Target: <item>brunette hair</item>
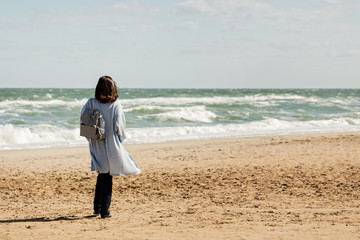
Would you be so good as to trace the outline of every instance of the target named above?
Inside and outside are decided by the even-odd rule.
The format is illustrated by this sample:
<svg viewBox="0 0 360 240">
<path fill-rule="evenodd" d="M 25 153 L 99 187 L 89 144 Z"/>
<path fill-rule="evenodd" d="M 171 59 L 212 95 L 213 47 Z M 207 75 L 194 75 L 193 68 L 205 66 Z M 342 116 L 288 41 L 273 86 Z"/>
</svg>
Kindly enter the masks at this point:
<svg viewBox="0 0 360 240">
<path fill-rule="evenodd" d="M 96 88 L 95 93 L 95 97 L 100 103 L 104 103 L 113 102 L 117 100 L 118 96 L 117 88 L 115 83 L 111 77 L 107 76 L 103 76 L 99 78 Z"/>
</svg>

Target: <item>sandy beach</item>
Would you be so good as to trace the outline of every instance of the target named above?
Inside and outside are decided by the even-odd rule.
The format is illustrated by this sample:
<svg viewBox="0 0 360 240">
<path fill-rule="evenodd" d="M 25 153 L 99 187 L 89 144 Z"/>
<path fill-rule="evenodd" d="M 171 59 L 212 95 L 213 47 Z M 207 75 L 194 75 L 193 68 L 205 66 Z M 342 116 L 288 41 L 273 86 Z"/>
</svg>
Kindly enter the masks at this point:
<svg viewBox="0 0 360 240">
<path fill-rule="evenodd" d="M 113 195 L 111 208 L 112 218 L 106 220 L 92 214 L 92 204 L 96 177 L 96 173 L 90 171 L 90 158 L 87 147 L 0 151 L 0 239 L 197 239 L 360 239 L 360 132 L 345 133 L 258 137 L 196 141 L 184 141 L 148 144 L 125 145 L 143 171 L 142 175 L 114 178 Z"/>
</svg>

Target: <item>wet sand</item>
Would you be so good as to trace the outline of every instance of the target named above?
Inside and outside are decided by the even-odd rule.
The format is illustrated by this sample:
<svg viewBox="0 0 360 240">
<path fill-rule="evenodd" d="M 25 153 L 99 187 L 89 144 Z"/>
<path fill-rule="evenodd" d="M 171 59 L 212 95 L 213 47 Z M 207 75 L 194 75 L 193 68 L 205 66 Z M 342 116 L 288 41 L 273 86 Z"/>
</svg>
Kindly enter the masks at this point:
<svg viewBox="0 0 360 240">
<path fill-rule="evenodd" d="M 87 147 L 48 149 L 0 151 L 0 239 L 190 239 L 360 239 L 360 132 L 347 133 L 300 135 L 171 142 L 150 144 L 125 145 L 143 171 L 140 176 L 114 177 L 112 204 L 110 210 L 113 217 L 106 220 L 92 214 L 92 204 L 97 173 L 90 172 L 90 158 Z"/>
</svg>

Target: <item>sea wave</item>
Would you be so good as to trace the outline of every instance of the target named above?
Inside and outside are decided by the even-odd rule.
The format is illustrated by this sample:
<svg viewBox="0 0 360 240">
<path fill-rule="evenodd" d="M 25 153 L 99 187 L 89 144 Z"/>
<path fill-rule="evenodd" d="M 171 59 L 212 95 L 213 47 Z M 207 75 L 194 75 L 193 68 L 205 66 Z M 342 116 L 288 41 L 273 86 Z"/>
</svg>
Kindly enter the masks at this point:
<svg viewBox="0 0 360 240">
<path fill-rule="evenodd" d="M 321 106 L 343 106 L 344 108 L 348 106 L 355 106 L 360 103 L 359 99 L 355 97 L 334 97 L 326 98 L 314 96 L 309 97 L 298 95 L 284 94 L 280 95 L 274 94 L 265 95 L 258 94 L 254 95 L 249 95 L 233 97 L 229 96 L 197 97 L 156 97 L 127 99 L 119 99 L 124 108 L 125 112 L 144 110 L 167 110 L 166 106 L 197 105 L 238 105 L 240 106 L 248 104 L 256 107 L 277 106 L 282 103 L 287 102 L 294 104 L 315 104 Z M 73 99 L 53 99 L 49 93 L 46 99 L 27 100 L 23 99 L 10 100 L 6 99 L 0 102 L 0 111 L 9 108 L 26 108 L 30 107 L 34 108 L 53 107 L 62 107 L 71 108 L 82 107 L 89 98 Z"/>
<path fill-rule="evenodd" d="M 162 113 L 152 114 L 143 115 L 138 117 L 143 119 L 154 118 L 158 120 L 156 121 L 164 122 L 173 121 L 178 122 L 185 121 L 194 122 L 209 123 L 213 121 L 217 116 L 216 114 L 210 111 L 205 109 L 205 106 L 195 106 L 191 107 L 185 107 L 171 108 L 167 108 L 168 110 L 167 111 Z"/>
<path fill-rule="evenodd" d="M 188 126 L 164 127 L 132 128 L 127 128 L 127 143 L 145 143 L 197 139 L 205 139 L 256 136 L 312 133 L 335 132 L 360 131 L 360 119 L 352 118 L 343 118 L 324 120 L 302 121 L 288 121 L 269 118 L 263 120 L 243 123 L 241 124 L 222 124 L 210 125 Z M 49 125 L 44 125 L 32 127 L 25 127 L 8 124 L 0 126 L 0 149 L 38 148 L 49 147 L 83 146 L 87 144 L 86 140 L 79 136 L 79 128 L 71 129 L 65 129 Z"/>
<path fill-rule="evenodd" d="M 265 107 L 278 106 L 281 104 L 287 104 L 287 103 L 300 105 L 304 104 L 316 106 L 325 106 L 332 107 L 334 106 L 341 107 L 345 110 L 352 106 L 358 106 L 360 102 L 358 98 L 354 97 L 329 97 L 331 98 L 315 96 L 308 97 L 304 96 L 287 94 L 279 95 L 274 94 L 266 95 L 262 95 L 250 95 L 233 97 L 229 96 L 198 97 L 159 97 L 147 98 L 125 99 L 120 100 L 126 111 L 141 110 L 139 109 L 148 110 L 157 109 L 161 107 L 172 106 L 201 105 L 212 106 L 210 105 L 227 106 L 235 105 L 242 106 L 247 105 L 255 107 Z"/>
<path fill-rule="evenodd" d="M 265 104 L 272 100 L 294 100 L 305 99 L 305 97 L 296 95 L 278 95 L 272 94 L 274 95 L 264 96 L 259 95 L 257 96 L 253 96 L 231 97 L 224 96 L 204 97 L 161 97 L 147 98 L 125 99 L 121 99 L 121 103 L 125 106 L 152 105 L 176 105 L 199 104 L 204 104 L 208 105 L 221 104 L 243 104 L 261 102 L 266 102 Z"/>
<path fill-rule="evenodd" d="M 40 148 L 73 146 L 84 145 L 87 141 L 79 136 L 79 129 L 66 129 L 57 127 L 50 125 L 44 124 L 31 127 L 15 126 L 11 124 L 4 125 L 0 125 L 0 150 L 9 149 L 36 148 Z"/>
<path fill-rule="evenodd" d="M 360 90 L 354 89 L 347 90 L 341 89 L 330 90 L 324 89 L 214 89 L 120 89 L 120 100 L 127 120 L 129 143 L 228 137 L 285 134 L 316 132 L 360 131 Z M 93 94 L 93 89 L 0 89 L 0 149 L 27 148 L 85 145 L 87 141 L 79 136 L 79 117 L 82 107 Z"/>
<path fill-rule="evenodd" d="M 88 99 L 87 98 L 83 98 L 83 99 L 62 100 L 58 99 L 46 100 L 25 100 L 21 99 L 15 100 L 8 100 L 0 101 L 0 108 L 4 108 L 27 107 L 39 108 L 48 106 L 53 107 L 79 107 L 84 105 Z"/>
<path fill-rule="evenodd" d="M 128 133 L 129 143 L 139 143 L 156 142 L 193 139 L 203 139 L 226 138 L 234 137 L 257 136 L 282 135 L 289 134 L 321 133 L 326 132 L 335 132 L 360 131 L 360 120 L 354 119 L 336 119 L 304 122 L 304 121 L 291 122 L 275 119 L 266 119 L 261 121 L 242 123 L 244 124 L 223 124 L 203 126 L 166 127 L 140 128 L 142 129 L 132 128 L 128 129 Z"/>
</svg>

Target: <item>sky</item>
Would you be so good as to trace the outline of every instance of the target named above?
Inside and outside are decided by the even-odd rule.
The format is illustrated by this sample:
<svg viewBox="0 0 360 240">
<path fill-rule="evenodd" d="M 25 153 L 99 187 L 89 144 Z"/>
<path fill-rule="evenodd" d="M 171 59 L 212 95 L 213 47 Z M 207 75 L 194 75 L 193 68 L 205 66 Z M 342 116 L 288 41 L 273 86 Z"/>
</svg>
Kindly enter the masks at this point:
<svg viewBox="0 0 360 240">
<path fill-rule="evenodd" d="M 0 12 L 0 88 L 17 87 L 94 88 L 100 76 L 107 75 L 111 76 L 120 88 L 360 88 L 360 0 L 192 0 L 168 1 L 131 0 L 127 1 L 71 0 L 0 0 L 1 5 Z"/>
</svg>

